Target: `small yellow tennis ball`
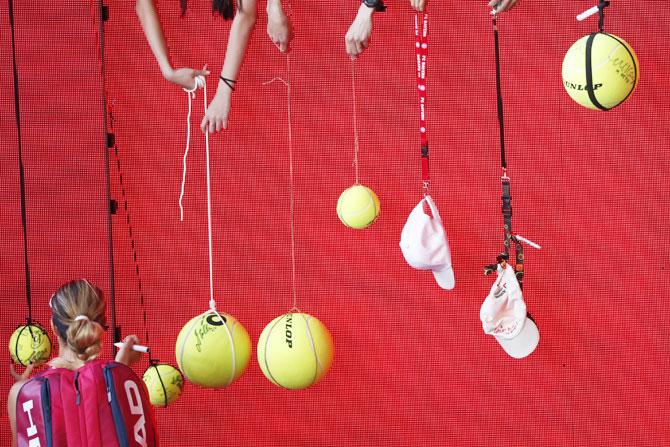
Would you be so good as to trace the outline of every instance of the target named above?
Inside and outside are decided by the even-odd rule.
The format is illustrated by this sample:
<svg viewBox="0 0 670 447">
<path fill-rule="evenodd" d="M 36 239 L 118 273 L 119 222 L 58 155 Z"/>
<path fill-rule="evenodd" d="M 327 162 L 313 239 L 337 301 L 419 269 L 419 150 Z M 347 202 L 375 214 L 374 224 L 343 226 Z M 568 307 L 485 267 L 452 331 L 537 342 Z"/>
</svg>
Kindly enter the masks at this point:
<svg viewBox="0 0 670 447">
<path fill-rule="evenodd" d="M 31 363 L 37 366 L 47 361 L 51 354 L 51 342 L 47 332 L 41 326 L 34 324 L 24 325 L 17 328 L 12 334 L 10 338 L 9 347 L 12 359 L 16 363 L 26 366 Z"/>
<path fill-rule="evenodd" d="M 245 328 L 231 315 L 208 311 L 193 318 L 183 327 L 178 336 L 176 344 L 176 357 L 179 368 L 188 381 L 206 388 L 215 388 L 226 387 L 242 375 L 248 364 L 251 351 L 251 340 Z"/>
<path fill-rule="evenodd" d="M 639 77 L 639 64 L 636 56 L 629 44 L 619 37 L 605 33 L 593 33 L 582 38 L 573 44 L 566 54 L 562 66 L 562 75 L 564 87 L 572 99 L 583 106 L 592 109 L 609 110 L 624 102 L 632 93 L 636 87 Z"/>
<path fill-rule="evenodd" d="M 258 362 L 265 376 L 276 385 L 289 389 L 304 389 L 316 383 L 328 372 L 333 360 L 333 340 L 327 328 L 316 318 L 304 313 L 287 313 L 276 318 L 266 326 L 260 337 L 257 348 Z"/>
<path fill-rule="evenodd" d="M 166 364 L 151 364 L 143 375 L 143 381 L 145 382 L 152 406 L 161 407 L 166 407 L 178 399 L 182 392 L 184 383 L 182 375 L 177 369 L 170 365 Z"/>
<path fill-rule="evenodd" d="M 364 229 L 374 223 L 378 216 L 380 211 L 380 203 L 376 194 L 370 188 L 357 184 L 343 191 L 339 198 L 337 206 L 337 214 L 342 223 L 348 227 L 359 229 Z"/>
</svg>

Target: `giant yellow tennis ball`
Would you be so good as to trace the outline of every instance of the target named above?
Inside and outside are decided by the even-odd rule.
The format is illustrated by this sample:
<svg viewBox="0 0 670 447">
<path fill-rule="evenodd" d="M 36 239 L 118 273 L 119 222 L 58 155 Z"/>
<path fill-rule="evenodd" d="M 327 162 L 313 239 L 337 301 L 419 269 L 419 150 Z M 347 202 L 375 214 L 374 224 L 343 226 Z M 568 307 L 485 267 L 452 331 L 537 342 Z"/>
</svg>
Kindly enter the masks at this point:
<svg viewBox="0 0 670 447">
<path fill-rule="evenodd" d="M 332 363 L 333 355 L 333 340 L 328 330 L 319 320 L 312 316 L 304 313 L 287 313 L 276 318 L 265 327 L 261 334 L 257 348 L 258 361 L 265 376 L 276 385 L 289 389 L 304 389 L 318 382 L 328 371 Z"/>
<path fill-rule="evenodd" d="M 226 387 L 239 378 L 245 370 L 249 361 L 251 349 L 251 341 L 246 329 L 233 317 L 227 314 L 208 311 L 192 319 L 183 327 L 178 336 L 176 344 L 176 357 L 180 370 L 189 381 L 197 385 L 208 388 L 215 388 Z"/>
<path fill-rule="evenodd" d="M 24 325 L 17 328 L 12 334 L 10 338 L 9 347 L 12 359 L 16 363 L 26 366 L 31 363 L 37 366 L 47 361 L 51 354 L 51 342 L 47 332 L 41 326 L 34 324 Z"/>
<path fill-rule="evenodd" d="M 337 206 L 337 214 L 342 223 L 348 227 L 359 229 L 368 228 L 377 218 L 380 211 L 380 203 L 378 197 L 372 190 L 365 186 L 358 184 L 343 191 L 339 198 Z"/>
<path fill-rule="evenodd" d="M 159 407 L 166 407 L 178 399 L 182 392 L 184 383 L 182 375 L 177 369 L 170 365 L 166 364 L 151 364 L 142 376 L 145 383 L 152 405 Z"/>
<path fill-rule="evenodd" d="M 571 46 L 564 58 L 562 68 L 563 84 L 570 97 L 582 106 L 592 109 L 608 110 L 624 102 L 633 92 L 638 82 L 639 74 L 639 66 L 637 58 L 629 44 L 619 37 L 605 33 L 593 33 L 580 39 Z"/>
</svg>

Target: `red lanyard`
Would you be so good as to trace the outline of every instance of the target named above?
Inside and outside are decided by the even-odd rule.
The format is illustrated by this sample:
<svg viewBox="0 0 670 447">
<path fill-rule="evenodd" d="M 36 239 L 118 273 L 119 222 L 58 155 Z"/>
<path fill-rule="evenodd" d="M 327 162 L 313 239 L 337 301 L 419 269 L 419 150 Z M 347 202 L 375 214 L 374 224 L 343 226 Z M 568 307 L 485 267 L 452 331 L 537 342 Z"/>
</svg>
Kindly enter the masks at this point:
<svg viewBox="0 0 670 447">
<path fill-rule="evenodd" d="M 428 14 L 426 13 L 421 21 L 419 13 L 415 15 L 415 32 L 416 42 L 415 46 L 416 52 L 417 76 L 417 85 L 419 104 L 419 130 L 421 146 L 421 156 L 422 178 L 424 190 L 427 194 L 430 181 L 429 166 L 428 144 L 426 130 L 427 126 L 426 113 L 427 86 L 426 81 L 427 76 L 426 71 L 427 66 L 428 44 Z"/>
</svg>

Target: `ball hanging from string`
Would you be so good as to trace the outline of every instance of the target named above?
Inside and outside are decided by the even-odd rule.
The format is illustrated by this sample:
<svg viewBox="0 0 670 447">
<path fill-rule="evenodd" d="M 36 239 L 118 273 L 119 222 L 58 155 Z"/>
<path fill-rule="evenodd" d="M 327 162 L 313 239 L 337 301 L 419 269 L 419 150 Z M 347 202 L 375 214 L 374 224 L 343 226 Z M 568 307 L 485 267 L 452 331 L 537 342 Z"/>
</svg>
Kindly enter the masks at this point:
<svg viewBox="0 0 670 447">
<path fill-rule="evenodd" d="M 9 348 L 12 359 L 15 363 L 25 366 L 31 364 L 38 366 L 46 362 L 51 354 L 52 343 L 46 330 L 39 325 L 34 323 L 19 326 L 11 335 L 9 343 Z"/>
<path fill-rule="evenodd" d="M 216 388 L 227 387 L 240 377 L 247 368 L 251 351 L 251 340 L 245 328 L 231 315 L 210 310 L 195 317 L 185 324 L 179 334 L 176 343 L 176 357 L 179 368 L 186 379 L 195 384 L 207 388 Z"/>
<path fill-rule="evenodd" d="M 331 366 L 333 359 L 333 342 L 331 334 L 323 323 L 316 318 L 306 313 L 295 313 L 291 312 L 279 316 L 270 322 L 262 332 L 257 345 L 257 355 L 259 364 L 266 378 L 276 385 L 288 389 L 304 389 L 317 383 L 326 375 Z"/>
<path fill-rule="evenodd" d="M 342 192 L 337 203 L 337 213 L 340 220 L 345 226 L 356 229 L 363 229 L 368 227 L 374 223 L 378 217 L 380 212 L 380 203 L 378 198 L 373 190 L 360 184 L 356 184 Z"/>
<path fill-rule="evenodd" d="M 179 370 L 168 364 L 164 364 L 156 362 L 152 362 L 144 373 L 142 378 L 146 385 L 150 400 L 153 406 L 158 407 L 166 407 L 176 401 L 182 393 L 184 384 L 183 377 Z"/>
<path fill-rule="evenodd" d="M 353 109 L 352 108 L 354 137 L 354 156 L 353 163 L 355 175 L 355 184 L 343 191 L 339 197 L 337 205 L 337 213 L 340 220 L 346 227 L 357 229 L 363 229 L 368 227 L 373 224 L 379 215 L 380 209 L 380 202 L 373 190 L 359 183 L 359 141 L 357 121 L 356 89 L 355 72 L 355 64 L 352 60 L 351 67 L 351 81 Z"/>
<path fill-rule="evenodd" d="M 583 37 L 573 44 L 567 52 L 563 61 L 562 70 L 563 85 L 571 98 L 579 104 L 590 109 L 609 110 L 623 103 L 634 91 L 639 80 L 639 63 L 635 53 L 628 43 L 615 35 L 599 32 Z"/>
</svg>

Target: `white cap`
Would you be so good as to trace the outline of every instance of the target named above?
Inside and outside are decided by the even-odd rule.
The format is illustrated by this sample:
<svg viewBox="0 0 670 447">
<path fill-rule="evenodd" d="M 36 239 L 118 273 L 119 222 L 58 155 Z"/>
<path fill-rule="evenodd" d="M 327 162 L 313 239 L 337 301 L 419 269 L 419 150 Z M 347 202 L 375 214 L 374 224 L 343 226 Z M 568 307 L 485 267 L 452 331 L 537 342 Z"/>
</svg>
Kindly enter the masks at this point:
<svg viewBox="0 0 670 447">
<path fill-rule="evenodd" d="M 527 309 L 513 269 L 508 263 L 504 271 L 498 265 L 498 277 L 481 307 L 480 314 L 484 332 L 494 336 L 507 354 L 514 358 L 520 359 L 530 355 L 536 348 L 539 342 L 539 332 L 537 326 L 527 315 Z"/>
<path fill-rule="evenodd" d="M 411 212 L 405 224 L 401 234 L 400 246 L 405 259 L 412 268 L 423 270 L 431 270 L 439 286 L 444 289 L 450 290 L 455 287 L 455 279 L 451 261 L 451 256 L 448 242 L 439 213 L 431 197 L 427 194 Z M 427 203 L 432 213 L 432 217 L 424 212 L 424 203 Z"/>
</svg>

